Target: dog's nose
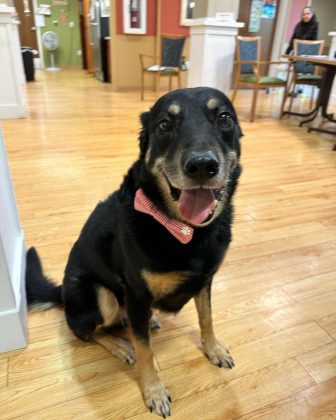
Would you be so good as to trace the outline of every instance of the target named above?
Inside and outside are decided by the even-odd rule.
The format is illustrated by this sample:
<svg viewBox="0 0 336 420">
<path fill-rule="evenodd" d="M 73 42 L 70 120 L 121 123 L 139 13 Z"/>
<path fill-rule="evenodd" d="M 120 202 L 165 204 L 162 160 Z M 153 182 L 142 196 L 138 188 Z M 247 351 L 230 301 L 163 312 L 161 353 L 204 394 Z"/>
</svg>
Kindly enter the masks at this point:
<svg viewBox="0 0 336 420">
<path fill-rule="evenodd" d="M 214 177 L 218 173 L 219 163 L 217 157 L 212 153 L 204 154 L 192 157 L 186 161 L 184 169 L 186 174 L 190 177 L 203 179 L 210 178 Z"/>
</svg>

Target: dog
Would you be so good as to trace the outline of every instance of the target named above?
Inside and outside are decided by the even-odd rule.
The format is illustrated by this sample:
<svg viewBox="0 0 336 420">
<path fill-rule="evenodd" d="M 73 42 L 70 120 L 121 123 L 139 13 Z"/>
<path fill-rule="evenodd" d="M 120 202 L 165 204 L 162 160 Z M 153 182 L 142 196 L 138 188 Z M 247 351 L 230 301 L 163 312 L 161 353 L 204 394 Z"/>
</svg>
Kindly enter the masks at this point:
<svg viewBox="0 0 336 420">
<path fill-rule="evenodd" d="M 70 253 L 62 285 L 57 286 L 45 276 L 36 250 L 32 247 L 27 254 L 26 290 L 29 305 L 64 305 L 67 323 L 75 335 L 83 340 L 95 340 L 116 356 L 129 363 L 137 362 L 140 386 L 146 407 L 164 418 L 170 415 L 171 397 L 155 371 L 150 343 L 150 326 L 159 326 L 152 314 L 153 309 L 176 313 L 193 297 L 199 318 L 203 349 L 210 362 L 216 366 L 232 368 L 234 363 L 229 351 L 215 338 L 211 314 L 211 282 L 222 261 L 230 243 L 233 212 L 232 198 L 235 192 L 241 171 L 239 160 L 241 131 L 235 111 L 229 99 L 221 92 L 212 88 L 201 87 L 175 90 L 159 98 L 152 108 L 140 116 L 142 126 L 139 137 L 139 156 L 126 175 L 119 189 L 97 205 L 84 226 Z M 133 346 L 126 340 L 111 335 L 111 325 L 129 324 Z"/>
</svg>

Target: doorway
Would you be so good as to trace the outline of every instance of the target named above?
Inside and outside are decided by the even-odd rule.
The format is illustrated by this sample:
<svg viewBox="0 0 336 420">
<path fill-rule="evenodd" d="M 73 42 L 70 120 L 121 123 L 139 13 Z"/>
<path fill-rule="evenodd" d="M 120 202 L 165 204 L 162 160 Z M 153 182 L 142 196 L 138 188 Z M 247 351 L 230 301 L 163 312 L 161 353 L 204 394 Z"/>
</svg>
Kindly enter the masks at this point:
<svg viewBox="0 0 336 420">
<path fill-rule="evenodd" d="M 37 29 L 35 24 L 33 4 L 32 0 L 14 0 L 13 2 L 20 22 L 19 27 L 19 32 L 20 42 L 22 47 L 28 47 L 32 48 L 38 52 L 38 46 L 36 33 Z M 35 56 L 38 57 L 38 55 Z"/>
</svg>

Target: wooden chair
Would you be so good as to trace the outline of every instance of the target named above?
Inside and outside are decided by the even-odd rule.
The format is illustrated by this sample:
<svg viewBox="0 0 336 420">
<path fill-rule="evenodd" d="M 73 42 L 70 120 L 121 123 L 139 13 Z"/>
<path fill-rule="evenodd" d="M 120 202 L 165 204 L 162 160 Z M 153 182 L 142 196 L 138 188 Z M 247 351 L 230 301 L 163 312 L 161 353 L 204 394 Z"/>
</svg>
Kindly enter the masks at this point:
<svg viewBox="0 0 336 420">
<path fill-rule="evenodd" d="M 235 99 L 239 86 L 253 87 L 253 96 L 250 117 L 250 121 L 253 123 L 254 119 L 258 93 L 260 89 L 267 89 L 273 87 L 286 87 L 286 80 L 276 77 L 262 76 L 260 73 L 260 66 L 271 64 L 284 64 L 284 61 L 260 61 L 261 49 L 261 36 L 249 37 L 237 36 L 236 60 L 236 70 L 234 78 L 233 88 L 232 103 Z"/>
<path fill-rule="evenodd" d="M 161 34 L 160 38 L 161 52 L 160 57 L 140 54 L 141 72 L 141 100 L 144 100 L 144 78 L 145 74 L 150 74 L 155 75 L 155 90 L 158 91 L 161 76 L 169 77 L 169 90 L 172 90 L 172 78 L 177 76 L 178 82 L 178 87 L 181 88 L 181 82 L 180 73 L 183 69 L 181 67 L 182 54 L 186 38 L 185 36 Z M 145 65 L 145 59 L 151 59 L 152 63 L 151 65 Z"/>
<path fill-rule="evenodd" d="M 291 112 L 292 105 L 295 94 L 296 85 L 308 85 L 312 86 L 310 101 L 310 108 L 312 108 L 315 87 L 320 85 L 322 79 L 321 75 L 317 74 L 318 68 L 311 63 L 301 61 L 291 62 L 291 63 L 288 69 L 288 81 L 281 109 L 281 115 L 283 114 L 286 101 L 289 96 L 290 100 L 288 112 Z M 293 55 L 322 55 L 324 44 L 324 40 L 320 40 L 314 41 L 294 39 L 293 44 Z"/>
</svg>

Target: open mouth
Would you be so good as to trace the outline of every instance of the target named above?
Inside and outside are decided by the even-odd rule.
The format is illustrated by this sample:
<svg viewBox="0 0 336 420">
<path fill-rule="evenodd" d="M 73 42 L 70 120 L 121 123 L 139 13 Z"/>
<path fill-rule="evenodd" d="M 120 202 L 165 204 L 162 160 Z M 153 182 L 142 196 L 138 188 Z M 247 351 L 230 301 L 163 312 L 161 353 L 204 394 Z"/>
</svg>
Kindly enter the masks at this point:
<svg viewBox="0 0 336 420">
<path fill-rule="evenodd" d="M 193 189 L 182 189 L 182 190 L 175 188 L 170 185 L 171 193 L 174 200 L 177 201 L 177 205 L 180 215 L 187 221 L 193 224 L 200 224 L 208 222 L 212 217 L 218 202 L 221 198 L 223 193 L 222 189 L 197 188 Z"/>
</svg>

